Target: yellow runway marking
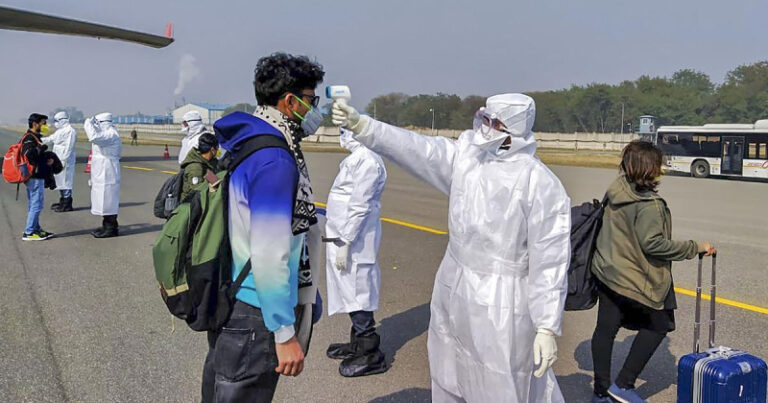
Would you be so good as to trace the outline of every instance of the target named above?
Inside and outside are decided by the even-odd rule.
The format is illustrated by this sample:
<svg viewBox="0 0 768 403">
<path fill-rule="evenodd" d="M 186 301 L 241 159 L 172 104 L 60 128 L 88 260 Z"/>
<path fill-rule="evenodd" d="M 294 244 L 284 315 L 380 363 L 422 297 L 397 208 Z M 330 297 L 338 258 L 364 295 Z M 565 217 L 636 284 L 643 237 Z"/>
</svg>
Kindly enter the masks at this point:
<svg viewBox="0 0 768 403">
<path fill-rule="evenodd" d="M 716 303 L 741 309 L 762 314 L 768 315 L 768 308 L 758 306 L 744 303 L 720 297 L 716 297 Z M 390 218 L 382 217 L 382 221 L 421 231 L 439 235 L 448 235 L 447 231 L 432 228 Z M 678 287 L 674 287 L 675 292 L 688 296 L 695 297 L 696 293 L 694 291 Z M 128 166 L 124 166 L 124 168 L 148 171 L 154 171 L 154 169 L 148 168 Z M 711 300 L 710 294 L 702 294 L 702 300 Z M 317 206 L 325 208 L 328 204 L 320 202 L 314 202 Z M 176 171 L 161 171 L 161 172 L 172 175 L 176 174 Z"/>
<path fill-rule="evenodd" d="M 154 171 L 154 169 L 150 168 L 143 167 L 129 166 L 123 166 L 123 168 L 135 170 L 150 171 Z"/>
</svg>

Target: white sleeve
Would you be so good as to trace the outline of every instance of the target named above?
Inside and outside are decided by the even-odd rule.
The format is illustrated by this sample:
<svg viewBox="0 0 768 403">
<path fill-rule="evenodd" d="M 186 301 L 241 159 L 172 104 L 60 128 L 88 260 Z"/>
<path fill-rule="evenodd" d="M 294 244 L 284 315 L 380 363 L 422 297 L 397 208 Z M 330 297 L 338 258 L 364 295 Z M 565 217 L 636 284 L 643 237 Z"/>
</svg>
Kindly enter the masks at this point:
<svg viewBox="0 0 768 403">
<path fill-rule="evenodd" d="M 375 161 L 369 158 L 359 158 L 356 165 L 350 169 L 348 176 L 354 178 L 355 184 L 347 206 L 346 215 L 346 219 L 340 229 L 340 236 L 345 242 L 350 243 L 354 241 L 357 237 L 363 224 L 371 212 L 370 203 L 383 185 L 383 168 Z"/>
<path fill-rule="evenodd" d="M 42 138 L 43 145 L 44 144 L 55 144 L 56 141 L 60 134 L 60 130 L 56 130 L 52 135 L 45 137 Z"/>
<path fill-rule="evenodd" d="M 561 333 L 562 318 L 567 290 L 567 273 L 570 257 L 570 200 L 558 179 L 545 167 L 539 166 L 532 169 L 528 190 L 527 204 L 529 208 L 528 215 L 528 241 L 529 263 L 528 288 L 528 308 L 536 329 L 548 329 L 557 335 Z"/>
<path fill-rule="evenodd" d="M 447 138 L 438 136 L 434 137 L 426 136 L 371 119 L 363 132 L 354 136 L 357 140 L 376 153 L 387 158 L 414 176 L 434 186 L 447 195 L 450 190 L 455 156 L 457 151 L 456 142 Z"/>
</svg>

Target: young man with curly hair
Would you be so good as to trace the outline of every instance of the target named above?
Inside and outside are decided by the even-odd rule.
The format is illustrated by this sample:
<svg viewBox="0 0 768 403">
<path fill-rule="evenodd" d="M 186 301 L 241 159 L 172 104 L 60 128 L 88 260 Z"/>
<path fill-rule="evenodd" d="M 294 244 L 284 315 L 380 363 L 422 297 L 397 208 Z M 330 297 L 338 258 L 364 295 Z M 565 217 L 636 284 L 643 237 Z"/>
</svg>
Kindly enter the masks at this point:
<svg viewBox="0 0 768 403">
<path fill-rule="evenodd" d="M 235 281 L 243 270 L 250 270 L 236 293 L 236 300 L 230 318 L 219 331 L 209 333 L 210 348 L 204 368 L 202 393 L 204 402 L 271 402 L 280 375 L 298 376 L 304 368 L 304 351 L 298 337 L 296 306 L 299 299 L 299 288 L 311 285 L 306 238 L 311 226 L 317 224 L 310 183 L 300 144 L 302 138 L 315 132 L 323 118 L 316 109 L 319 97 L 315 95 L 315 89 L 325 76 L 321 66 L 306 57 L 277 53 L 259 60 L 255 69 L 254 86 L 258 107 L 252 116 L 238 111 L 221 119 L 213 125 L 220 144 L 238 163 L 229 176 L 229 232 L 232 255 L 232 274 Z M 275 136 L 270 141 L 279 141 L 282 147 L 258 148 L 248 155 L 249 142 L 261 136 Z"/>
</svg>

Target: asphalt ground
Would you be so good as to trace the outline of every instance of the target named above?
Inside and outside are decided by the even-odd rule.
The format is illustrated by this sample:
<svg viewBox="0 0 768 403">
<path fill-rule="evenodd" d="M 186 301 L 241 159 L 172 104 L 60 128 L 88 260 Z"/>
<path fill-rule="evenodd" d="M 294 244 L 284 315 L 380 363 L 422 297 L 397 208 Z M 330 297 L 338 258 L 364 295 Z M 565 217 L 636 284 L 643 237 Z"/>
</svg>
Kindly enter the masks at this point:
<svg viewBox="0 0 768 403">
<path fill-rule="evenodd" d="M 58 191 L 47 191 L 41 225 L 58 236 L 46 242 L 21 242 L 27 204 L 23 185 L 18 201 L 14 200 L 16 187 L 0 183 L 0 279 L 0 401 L 60 402 L 64 401 L 93 402 L 198 401 L 201 369 L 207 346 L 204 334 L 191 331 L 180 320 L 173 321 L 162 302 L 154 278 L 150 250 L 162 222 L 151 215 L 152 201 L 162 182 L 177 168 L 173 146 L 170 160 L 162 159 L 162 146 L 124 146 L 120 213 L 121 237 L 96 241 L 88 233 L 101 222 L 89 212 L 88 175 L 83 173 L 88 144 L 78 143 L 78 160 L 74 194 L 75 213 L 54 214 L 47 207 L 58 199 Z M 327 344 L 348 338 L 349 320 L 342 315 L 324 317 L 315 329 L 304 373 L 298 378 L 282 378 L 274 401 L 335 402 L 413 402 L 430 401 L 426 340 L 432 283 L 447 241 L 447 197 L 389 164 L 389 178 L 382 202 L 385 221 L 379 259 L 382 270 L 381 308 L 377 313 L 384 350 L 393 365 L 388 373 L 350 380 L 339 376 L 336 362 L 324 357 Z M 768 184 L 717 179 L 698 180 L 682 177 L 666 177 L 660 190 L 674 212 L 674 238 L 709 240 L 719 247 L 718 297 L 728 300 L 718 304 L 717 342 L 768 358 L 768 263 L 768 216 L 764 206 L 768 196 Z M 676 361 L 691 350 L 695 279 L 695 262 L 682 262 L 673 267 L 678 294 L 677 329 L 666 339 L 638 381 L 638 391 L 652 402 L 675 402 Z M 568 402 L 587 402 L 591 392 L 591 357 L 589 344 L 597 310 L 566 314 L 555 371 Z M 615 170 L 568 167 L 552 167 L 563 182 L 574 204 L 600 197 L 616 174 Z M 324 202 L 343 154 L 307 153 L 316 201 Z M 633 339 L 631 332 L 621 331 L 614 350 L 614 372 L 618 371 Z M 19 136 L 0 131 L 0 146 L 3 150 Z M 325 295 L 324 278 L 319 278 L 321 292 Z"/>
</svg>

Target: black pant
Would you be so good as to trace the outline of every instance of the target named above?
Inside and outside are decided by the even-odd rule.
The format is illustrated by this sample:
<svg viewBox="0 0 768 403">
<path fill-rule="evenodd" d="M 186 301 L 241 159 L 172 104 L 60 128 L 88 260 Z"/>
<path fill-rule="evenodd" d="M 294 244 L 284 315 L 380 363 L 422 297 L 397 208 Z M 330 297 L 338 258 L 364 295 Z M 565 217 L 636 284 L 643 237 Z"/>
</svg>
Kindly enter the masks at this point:
<svg viewBox="0 0 768 403">
<path fill-rule="evenodd" d="M 204 364 L 202 384 L 202 403 L 217 402 L 271 402 L 280 376 L 275 370 L 278 365 L 274 336 L 265 326 L 261 310 L 236 300 L 231 317 L 220 331 L 208 333 L 209 351 Z"/>
<path fill-rule="evenodd" d="M 622 297 L 600 287 L 598 292 L 599 298 L 599 303 L 597 323 L 591 342 L 594 371 L 594 392 L 601 396 L 606 396 L 611 383 L 611 361 L 613 345 L 616 335 L 624 320 L 623 316 L 628 313 L 622 307 Z M 633 389 L 636 380 L 668 332 L 641 328 L 634 340 L 629 353 L 615 383 L 622 389 Z"/>
<path fill-rule="evenodd" d="M 357 337 L 368 336 L 375 332 L 375 324 L 374 313 L 369 311 L 357 311 L 349 313 L 352 323 L 356 338 Z"/>
</svg>

